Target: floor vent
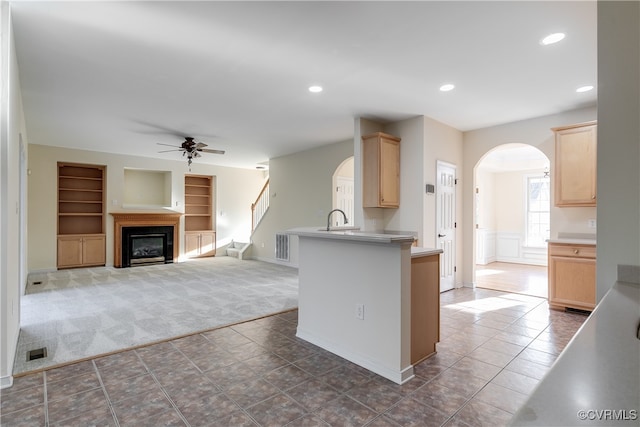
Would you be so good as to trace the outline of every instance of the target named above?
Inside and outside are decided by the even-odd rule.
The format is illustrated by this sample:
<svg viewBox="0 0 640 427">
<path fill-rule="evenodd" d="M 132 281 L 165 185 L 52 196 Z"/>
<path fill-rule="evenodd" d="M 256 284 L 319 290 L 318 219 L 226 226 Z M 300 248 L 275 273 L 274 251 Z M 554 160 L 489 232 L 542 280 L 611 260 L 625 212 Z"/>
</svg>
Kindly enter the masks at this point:
<svg viewBox="0 0 640 427">
<path fill-rule="evenodd" d="M 42 348 L 27 351 L 27 361 L 30 361 L 45 358 L 47 357 L 47 351 L 46 346 Z"/>
<path fill-rule="evenodd" d="M 289 234 L 276 234 L 276 238 L 275 243 L 276 244 L 275 251 L 275 256 L 276 260 L 285 261 L 289 261 Z"/>
</svg>

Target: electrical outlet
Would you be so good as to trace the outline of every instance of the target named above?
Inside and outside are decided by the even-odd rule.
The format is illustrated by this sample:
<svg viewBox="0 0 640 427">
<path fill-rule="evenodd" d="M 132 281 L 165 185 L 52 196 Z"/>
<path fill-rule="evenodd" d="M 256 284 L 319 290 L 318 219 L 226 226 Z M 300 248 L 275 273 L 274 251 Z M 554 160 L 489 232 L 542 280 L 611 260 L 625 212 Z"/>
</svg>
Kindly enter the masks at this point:
<svg viewBox="0 0 640 427">
<path fill-rule="evenodd" d="M 356 317 L 357 319 L 364 320 L 364 304 L 363 304 L 360 303 L 356 304 Z"/>
</svg>

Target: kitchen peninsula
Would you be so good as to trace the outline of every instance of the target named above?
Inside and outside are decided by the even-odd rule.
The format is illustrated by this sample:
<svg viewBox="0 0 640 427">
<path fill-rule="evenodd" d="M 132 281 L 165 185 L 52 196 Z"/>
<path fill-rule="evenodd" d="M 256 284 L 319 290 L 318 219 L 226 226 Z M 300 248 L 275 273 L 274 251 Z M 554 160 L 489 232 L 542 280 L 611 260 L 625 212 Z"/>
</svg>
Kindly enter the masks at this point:
<svg viewBox="0 0 640 427">
<path fill-rule="evenodd" d="M 435 345 L 439 338 L 439 255 L 442 250 L 411 247 L 415 236 L 363 232 L 356 230 L 339 230 L 327 231 L 319 227 L 290 229 L 286 233 L 299 236 L 299 307 L 297 336 L 399 384 L 412 379 L 414 364 L 435 353 Z"/>
</svg>

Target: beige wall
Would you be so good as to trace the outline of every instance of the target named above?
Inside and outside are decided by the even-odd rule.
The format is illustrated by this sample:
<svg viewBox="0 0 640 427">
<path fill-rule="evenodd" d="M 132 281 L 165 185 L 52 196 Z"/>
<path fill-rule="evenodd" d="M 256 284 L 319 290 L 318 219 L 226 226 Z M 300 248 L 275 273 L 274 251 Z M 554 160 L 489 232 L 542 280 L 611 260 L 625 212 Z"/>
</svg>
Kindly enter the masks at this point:
<svg viewBox="0 0 640 427">
<path fill-rule="evenodd" d="M 326 226 L 327 216 L 332 207 L 333 186 L 332 181 L 333 175 L 342 162 L 353 155 L 353 141 L 345 141 L 286 156 L 270 159 L 270 207 L 253 236 L 252 258 L 275 262 L 275 234 L 291 228 L 305 226 Z M 288 265 L 297 266 L 297 237 L 291 237 L 290 258 Z"/>
<path fill-rule="evenodd" d="M 553 172 L 555 156 L 554 151 L 555 144 L 554 135 L 550 128 L 594 120 L 598 117 L 596 107 L 590 107 L 503 125 L 466 132 L 464 136 L 464 170 L 462 184 L 462 188 L 464 200 L 475 203 L 474 193 L 476 185 L 475 176 L 478 164 L 485 155 L 497 146 L 510 143 L 521 143 L 534 146 L 544 153 L 550 161 L 552 173 Z M 594 233 L 593 229 L 588 228 L 587 220 L 596 218 L 596 208 L 558 208 L 551 206 L 551 237 L 555 238 L 561 232 L 582 233 Z M 471 286 L 475 279 L 475 233 L 466 233 L 463 244 L 464 281 L 465 285 Z M 467 229 L 474 227 L 474 212 L 475 206 L 466 206 L 463 217 L 463 226 Z"/>
<path fill-rule="evenodd" d="M 190 173 L 185 161 L 173 161 L 37 145 L 31 145 L 29 155 L 29 215 L 28 219 L 29 237 L 28 263 L 30 271 L 52 270 L 56 268 L 56 241 L 57 161 L 106 165 L 107 169 L 106 196 L 108 213 L 132 211 L 157 212 L 159 208 L 146 210 L 123 208 L 123 201 L 127 192 L 125 182 L 125 169 L 130 168 L 168 172 L 159 176 L 171 176 L 170 189 L 171 194 L 169 202 L 174 211 L 184 213 L 184 175 L 189 173 L 216 176 L 216 226 L 218 247 L 228 244 L 232 239 L 239 241 L 248 241 L 251 227 L 251 205 L 257 196 L 264 182 L 263 172 L 258 171 L 209 165 L 194 162 Z M 107 265 L 113 265 L 113 218 L 107 214 L 106 228 L 107 238 Z M 181 219 L 180 255 L 183 255 L 184 241 L 183 235 L 184 223 Z"/>
<path fill-rule="evenodd" d="M 495 173 L 485 170 L 478 170 L 476 174 L 476 184 L 474 190 L 474 196 L 476 203 L 477 216 L 473 223 L 479 228 L 491 231 L 496 231 L 497 227 L 496 222 L 496 206 L 497 204 L 495 196 Z M 479 192 L 475 193 L 476 187 Z"/>
<path fill-rule="evenodd" d="M 437 161 L 449 163 L 456 166 L 456 177 L 459 183 L 456 187 L 456 263 L 458 270 L 456 277 L 456 285 L 462 284 L 462 260 L 463 238 L 465 231 L 465 227 L 462 221 L 462 214 L 468 207 L 460 184 L 465 165 L 463 154 L 463 133 L 447 125 L 425 116 L 424 126 L 425 130 L 425 142 L 423 159 L 424 165 L 424 180 L 421 186 L 421 193 L 425 200 L 423 213 L 424 233 L 422 241 L 422 247 L 435 247 L 437 238 L 436 221 L 436 197 L 432 195 L 426 195 L 425 184 L 437 184 Z"/>
<path fill-rule="evenodd" d="M 398 209 L 386 209 L 372 208 L 366 209 L 381 211 L 384 219 L 383 224 L 379 224 L 373 229 L 417 233 L 420 242 L 424 241 L 423 214 L 425 194 L 424 189 L 424 174 L 423 153 L 426 145 L 425 140 L 424 117 L 420 116 L 406 120 L 384 125 L 384 132 L 401 138 L 400 147 L 400 203 Z"/>
</svg>

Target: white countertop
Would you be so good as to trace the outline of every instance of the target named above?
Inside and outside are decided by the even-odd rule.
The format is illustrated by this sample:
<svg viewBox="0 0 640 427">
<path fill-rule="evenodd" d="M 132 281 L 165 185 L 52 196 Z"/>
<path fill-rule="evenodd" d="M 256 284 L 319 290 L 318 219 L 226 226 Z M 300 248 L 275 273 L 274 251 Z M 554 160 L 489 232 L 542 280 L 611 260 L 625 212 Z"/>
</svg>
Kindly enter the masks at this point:
<svg viewBox="0 0 640 427">
<path fill-rule="evenodd" d="M 411 258 L 415 258 L 434 255 L 438 254 L 443 253 L 442 249 L 431 248 L 415 247 L 411 246 Z"/>
<path fill-rule="evenodd" d="M 511 422 L 514 426 L 578 426 L 639 425 L 640 415 L 640 341 L 636 336 L 640 319 L 640 284 L 617 282 L 601 301 L 561 354 L 525 404 L 520 409 Z"/>
<path fill-rule="evenodd" d="M 286 230 L 286 234 L 297 235 L 303 237 L 307 237 L 327 239 L 374 243 L 393 244 L 412 243 L 414 240 L 414 236 L 410 235 L 375 233 L 371 233 L 348 227 L 335 229 L 328 231 L 320 226 L 316 227 L 303 227 Z"/>
<path fill-rule="evenodd" d="M 554 239 L 548 239 L 547 242 L 550 243 L 569 244 L 592 245 L 596 245 L 596 240 L 594 239 L 571 238 L 570 238 L 558 238 Z"/>
<path fill-rule="evenodd" d="M 586 233 L 579 233 L 559 232 L 556 238 L 549 239 L 546 241 L 550 243 L 567 244 L 595 245 L 596 245 L 596 234 Z"/>
</svg>

